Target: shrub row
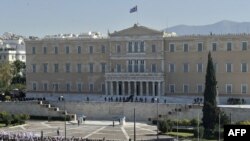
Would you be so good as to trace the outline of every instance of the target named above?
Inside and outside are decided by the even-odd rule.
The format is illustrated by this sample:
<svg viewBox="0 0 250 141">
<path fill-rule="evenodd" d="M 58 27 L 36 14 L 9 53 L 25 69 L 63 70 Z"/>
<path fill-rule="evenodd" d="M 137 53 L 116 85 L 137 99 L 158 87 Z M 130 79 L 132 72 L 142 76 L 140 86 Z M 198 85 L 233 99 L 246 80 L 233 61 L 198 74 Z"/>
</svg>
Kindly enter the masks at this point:
<svg viewBox="0 0 250 141">
<path fill-rule="evenodd" d="M 31 114 L 30 119 L 37 120 L 47 120 L 60 121 L 64 121 L 65 119 L 64 115 L 63 117 L 59 117 L 51 116 L 52 117 L 44 116 L 40 116 L 32 115 Z M 70 117 L 68 114 L 66 117 L 66 121 L 70 121 Z"/>
<path fill-rule="evenodd" d="M 6 126 L 11 125 L 15 125 L 24 124 L 26 120 L 28 120 L 30 118 L 29 115 L 23 114 L 12 114 L 12 115 L 7 112 L 0 112 L 0 123 L 2 123 L 6 125 Z"/>
</svg>

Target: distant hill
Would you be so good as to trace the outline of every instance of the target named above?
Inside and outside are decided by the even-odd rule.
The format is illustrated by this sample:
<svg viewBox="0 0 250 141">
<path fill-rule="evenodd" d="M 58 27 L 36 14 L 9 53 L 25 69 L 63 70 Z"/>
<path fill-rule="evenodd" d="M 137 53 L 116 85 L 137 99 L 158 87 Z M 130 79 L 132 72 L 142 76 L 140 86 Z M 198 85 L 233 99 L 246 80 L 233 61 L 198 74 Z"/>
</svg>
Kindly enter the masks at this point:
<svg viewBox="0 0 250 141">
<path fill-rule="evenodd" d="M 213 24 L 196 26 L 183 25 L 179 25 L 165 29 L 164 30 L 168 32 L 174 32 L 178 34 L 176 35 L 189 35 L 196 34 L 207 35 L 211 33 L 211 32 L 214 34 L 220 34 L 237 33 L 250 33 L 250 22 L 237 22 L 225 20 L 218 22 Z"/>
</svg>

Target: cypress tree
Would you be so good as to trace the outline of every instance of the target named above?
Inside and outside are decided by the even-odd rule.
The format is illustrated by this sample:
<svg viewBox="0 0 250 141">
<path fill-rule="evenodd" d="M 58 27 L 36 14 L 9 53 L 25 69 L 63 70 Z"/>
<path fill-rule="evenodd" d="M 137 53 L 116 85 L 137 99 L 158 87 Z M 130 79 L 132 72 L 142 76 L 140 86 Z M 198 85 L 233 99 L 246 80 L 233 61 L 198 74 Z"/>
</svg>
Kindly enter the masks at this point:
<svg viewBox="0 0 250 141">
<path fill-rule="evenodd" d="M 216 86 L 217 82 L 216 79 L 215 72 L 213 64 L 213 60 L 212 59 L 210 51 L 208 55 L 208 60 L 206 74 L 206 78 L 204 96 L 203 115 L 202 122 L 203 120 L 204 132 L 204 136 L 205 138 L 209 138 L 213 136 L 213 132 L 215 128 L 216 120 L 218 117 L 218 112 L 216 98 L 217 93 Z"/>
</svg>

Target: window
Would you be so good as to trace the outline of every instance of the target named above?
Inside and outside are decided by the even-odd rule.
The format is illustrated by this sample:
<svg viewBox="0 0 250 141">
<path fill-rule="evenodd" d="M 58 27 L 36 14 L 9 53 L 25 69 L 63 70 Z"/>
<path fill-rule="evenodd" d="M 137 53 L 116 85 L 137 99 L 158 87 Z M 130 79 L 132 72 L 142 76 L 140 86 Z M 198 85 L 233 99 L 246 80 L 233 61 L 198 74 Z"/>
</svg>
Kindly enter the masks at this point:
<svg viewBox="0 0 250 141">
<path fill-rule="evenodd" d="M 77 87 L 78 92 L 82 92 L 82 85 L 83 84 L 79 83 L 78 82 Z"/>
<path fill-rule="evenodd" d="M 170 52 L 175 52 L 175 45 L 173 44 L 168 45 L 170 46 Z"/>
<path fill-rule="evenodd" d="M 102 94 L 105 94 L 105 84 L 102 84 L 101 86 Z"/>
<path fill-rule="evenodd" d="M 247 63 L 242 63 L 241 66 L 241 72 L 247 72 L 248 70 L 248 68 Z"/>
<path fill-rule="evenodd" d="M 169 72 L 175 72 L 175 64 L 169 64 Z"/>
<path fill-rule="evenodd" d="M 138 66 L 139 68 L 138 61 L 138 60 L 133 61 L 135 62 L 134 67 L 134 72 L 138 72 L 139 71 Z"/>
<path fill-rule="evenodd" d="M 49 72 L 48 71 L 48 64 L 46 63 L 43 64 L 44 72 L 45 73 Z"/>
<path fill-rule="evenodd" d="M 105 73 L 106 67 L 106 63 L 101 63 L 101 72 L 104 73 Z"/>
<path fill-rule="evenodd" d="M 32 83 L 32 90 L 35 91 L 37 90 L 37 84 L 36 83 Z"/>
<path fill-rule="evenodd" d="M 121 64 L 116 64 L 116 72 L 121 72 Z"/>
<path fill-rule="evenodd" d="M 69 54 L 70 51 L 69 46 L 65 46 L 67 47 L 65 48 L 66 54 Z"/>
<path fill-rule="evenodd" d="M 93 54 L 93 46 L 89 46 L 89 53 L 92 54 Z"/>
<path fill-rule="evenodd" d="M 197 87 L 197 92 L 198 94 L 202 94 L 203 92 L 203 85 L 202 84 L 198 84 Z"/>
<path fill-rule="evenodd" d="M 59 70 L 59 65 L 58 64 L 54 64 L 54 71 L 56 74 Z"/>
<path fill-rule="evenodd" d="M 70 63 L 66 63 L 66 73 L 69 73 L 70 71 Z"/>
<path fill-rule="evenodd" d="M 189 88 L 187 84 L 184 84 L 183 87 L 183 93 L 186 94 L 189 92 Z"/>
<path fill-rule="evenodd" d="M 203 72 L 203 64 L 202 63 L 198 63 L 197 66 L 197 72 Z"/>
<path fill-rule="evenodd" d="M 202 52 L 203 50 L 203 43 L 198 43 L 198 52 Z"/>
<path fill-rule="evenodd" d="M 80 54 L 81 54 L 81 46 L 78 46 L 77 49 L 77 53 Z"/>
<path fill-rule="evenodd" d="M 32 72 L 35 73 L 36 73 L 36 64 L 32 64 Z"/>
<path fill-rule="evenodd" d="M 132 72 L 132 60 L 129 60 L 128 63 L 128 72 Z"/>
<path fill-rule="evenodd" d="M 140 63 L 140 72 L 144 72 L 144 60 L 141 60 Z"/>
<path fill-rule="evenodd" d="M 232 84 L 226 84 L 226 92 L 227 94 L 231 94 L 232 92 Z"/>
<path fill-rule="evenodd" d="M 140 52 L 144 52 L 144 42 L 142 42 L 144 41 L 140 42 Z"/>
<path fill-rule="evenodd" d="M 43 50 L 43 54 L 47 54 L 47 47 L 44 47 Z"/>
<path fill-rule="evenodd" d="M 215 72 L 218 72 L 218 64 L 216 63 L 214 63 L 214 68 Z"/>
<path fill-rule="evenodd" d="M 184 63 L 183 66 L 183 72 L 189 72 L 189 64 L 188 63 Z"/>
<path fill-rule="evenodd" d="M 69 92 L 70 92 L 71 88 L 70 90 L 70 83 L 67 83 L 66 86 L 66 91 Z"/>
<path fill-rule="evenodd" d="M 116 48 L 116 53 L 121 53 L 121 50 L 120 45 L 117 45 Z"/>
<path fill-rule="evenodd" d="M 90 83 L 92 84 L 89 84 L 89 91 L 92 92 L 94 91 L 94 84 Z"/>
<path fill-rule="evenodd" d="M 137 54 L 138 50 L 138 42 L 134 42 L 134 52 L 136 52 Z"/>
<path fill-rule="evenodd" d="M 188 44 L 186 42 L 183 46 L 184 48 L 184 52 L 188 52 L 189 51 Z"/>
<path fill-rule="evenodd" d="M 34 47 L 32 47 L 32 54 L 36 54 L 36 48 Z"/>
<path fill-rule="evenodd" d="M 48 84 L 46 83 L 43 84 L 43 89 L 44 91 L 48 91 Z"/>
<path fill-rule="evenodd" d="M 217 51 L 217 43 L 212 43 L 212 51 Z"/>
<path fill-rule="evenodd" d="M 101 48 L 101 52 L 104 53 L 106 52 L 106 49 L 104 45 L 102 45 Z"/>
<path fill-rule="evenodd" d="M 82 72 L 82 65 L 81 64 L 77 64 L 77 72 L 80 73 Z"/>
<path fill-rule="evenodd" d="M 131 53 L 132 53 L 132 42 L 129 42 L 128 47 L 128 52 Z"/>
<path fill-rule="evenodd" d="M 92 73 L 93 73 L 93 63 L 89 63 L 89 72 Z"/>
<path fill-rule="evenodd" d="M 154 45 L 152 45 L 152 52 L 155 53 L 156 51 L 156 46 Z"/>
<path fill-rule="evenodd" d="M 157 65 L 156 64 L 152 64 L 151 69 L 153 73 L 154 71 L 154 74 L 157 70 Z"/>
<path fill-rule="evenodd" d="M 175 85 L 174 84 L 170 84 L 169 87 L 169 92 L 171 93 L 175 93 Z"/>
<path fill-rule="evenodd" d="M 59 84 L 56 83 L 52 85 L 52 88 L 55 93 L 56 90 L 56 93 L 59 89 Z"/>
<path fill-rule="evenodd" d="M 227 44 L 227 51 L 232 51 L 232 44 L 233 43 L 229 42 Z"/>
<path fill-rule="evenodd" d="M 241 84 L 241 93 L 243 94 L 247 94 L 248 89 L 247 88 L 247 84 Z"/>
<path fill-rule="evenodd" d="M 242 51 L 246 51 L 247 49 L 247 42 L 242 42 Z"/>
<path fill-rule="evenodd" d="M 54 47 L 54 53 L 57 54 L 58 54 L 58 47 Z"/>
<path fill-rule="evenodd" d="M 226 72 L 232 72 L 232 64 L 231 63 L 227 63 L 226 66 Z"/>
</svg>

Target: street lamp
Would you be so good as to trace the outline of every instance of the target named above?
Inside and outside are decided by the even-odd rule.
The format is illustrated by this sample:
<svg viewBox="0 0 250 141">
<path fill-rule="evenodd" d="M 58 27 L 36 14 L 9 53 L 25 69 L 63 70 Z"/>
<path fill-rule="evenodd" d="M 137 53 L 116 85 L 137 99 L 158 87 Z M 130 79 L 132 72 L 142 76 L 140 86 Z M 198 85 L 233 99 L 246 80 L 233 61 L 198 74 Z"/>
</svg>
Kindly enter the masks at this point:
<svg viewBox="0 0 250 141">
<path fill-rule="evenodd" d="M 136 141 L 136 123 L 135 120 L 136 122 L 135 111 L 135 106 L 134 108 L 134 141 Z"/>
<path fill-rule="evenodd" d="M 66 139 L 66 113 L 65 102 L 65 98 L 62 96 L 60 96 L 60 101 L 63 101 L 64 103 L 64 126 L 65 130 L 64 128 L 65 132 L 65 141 Z"/>
<path fill-rule="evenodd" d="M 159 140 L 159 132 L 158 128 L 159 124 L 158 125 L 159 122 L 159 118 L 158 120 L 159 116 L 158 111 L 159 107 L 158 109 L 159 105 L 159 103 L 158 98 L 153 99 L 157 102 L 157 141 Z"/>
<path fill-rule="evenodd" d="M 199 112 L 198 110 L 198 115 L 197 124 L 198 136 L 197 134 L 198 140 L 199 141 L 199 137 L 200 139 L 199 134 L 200 134 L 199 131 L 200 133 L 199 128 Z"/>
<path fill-rule="evenodd" d="M 178 116 L 178 112 L 179 110 L 177 104 L 176 105 L 176 110 L 177 122 L 177 141 L 178 141 L 178 119 L 179 121 Z"/>
</svg>

